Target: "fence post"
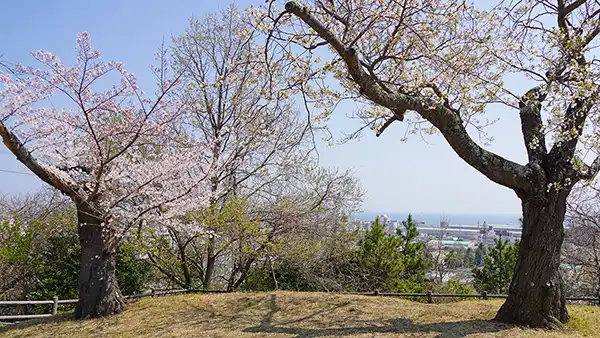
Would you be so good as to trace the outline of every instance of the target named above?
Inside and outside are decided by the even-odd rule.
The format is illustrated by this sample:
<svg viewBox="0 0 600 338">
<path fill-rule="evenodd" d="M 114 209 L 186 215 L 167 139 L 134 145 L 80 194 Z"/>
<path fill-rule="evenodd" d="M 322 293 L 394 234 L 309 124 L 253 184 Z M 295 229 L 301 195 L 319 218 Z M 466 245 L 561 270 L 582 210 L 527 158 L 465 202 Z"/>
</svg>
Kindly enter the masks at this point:
<svg viewBox="0 0 600 338">
<path fill-rule="evenodd" d="M 484 290 L 481 294 L 483 299 L 486 300 L 488 299 L 487 294 L 486 290 L 485 292 Z"/>
<path fill-rule="evenodd" d="M 53 299 L 52 311 L 52 315 L 56 315 L 57 314 L 58 306 L 58 297 L 56 296 L 54 296 Z"/>
<path fill-rule="evenodd" d="M 428 290 L 427 293 L 427 297 L 428 303 L 433 303 L 432 290 Z"/>
</svg>

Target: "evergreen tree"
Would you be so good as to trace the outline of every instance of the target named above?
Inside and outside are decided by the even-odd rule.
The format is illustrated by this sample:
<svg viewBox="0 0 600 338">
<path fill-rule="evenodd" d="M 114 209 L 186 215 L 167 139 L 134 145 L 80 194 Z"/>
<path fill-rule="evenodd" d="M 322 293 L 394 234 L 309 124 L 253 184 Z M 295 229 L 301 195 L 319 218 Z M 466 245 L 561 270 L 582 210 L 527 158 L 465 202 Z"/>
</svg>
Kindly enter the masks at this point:
<svg viewBox="0 0 600 338">
<path fill-rule="evenodd" d="M 410 279 L 416 281 L 423 281 L 428 264 L 424 254 L 424 243 L 415 241 L 419 235 L 416 225 L 412 218 L 412 214 L 408 214 L 407 220 L 401 222 L 404 228 L 404 233 L 399 229 L 396 230 L 396 235 L 400 238 L 402 247 L 402 253 L 403 279 Z"/>
<path fill-rule="evenodd" d="M 449 270 L 454 270 L 459 268 L 463 266 L 464 264 L 464 260 L 465 260 L 464 256 L 461 252 L 455 251 L 450 251 L 445 255 L 444 260 L 444 264 L 446 269 Z"/>
<path fill-rule="evenodd" d="M 471 248 L 467 248 L 466 252 L 464 254 L 464 259 L 463 266 L 466 267 L 470 268 L 474 266 L 476 261 L 475 253 Z"/>
<path fill-rule="evenodd" d="M 365 290 L 372 290 L 385 288 L 389 280 L 401 273 L 402 269 L 402 262 L 400 258 L 400 238 L 386 233 L 385 226 L 381 223 L 379 218 L 376 218 L 371 227 L 363 235 L 359 242 L 359 249 L 357 253 L 358 275 L 360 282 L 359 288 Z"/>
<path fill-rule="evenodd" d="M 474 279 L 474 287 L 480 292 L 484 291 L 495 294 L 504 294 L 508 291 L 515 266 L 519 249 L 519 242 L 517 241 L 514 245 L 510 245 L 508 240 L 502 241 L 501 235 L 500 238 L 494 240 L 495 244 L 489 251 L 483 260 L 484 265 L 483 268 L 473 268 Z"/>
<path fill-rule="evenodd" d="M 477 248 L 475 252 L 475 263 L 476 267 L 481 267 L 484 263 L 484 258 L 487 254 L 487 250 L 486 246 L 482 243 L 480 243 Z"/>
<path fill-rule="evenodd" d="M 358 269 L 355 273 L 360 281 L 356 288 L 370 291 L 380 289 L 392 290 L 400 288 L 405 289 L 408 284 L 417 285 L 423 281 L 427 266 L 423 251 L 423 244 L 415 241 L 419 234 L 410 214 L 406 221 L 402 222 L 404 231 L 397 229 L 395 234 L 386 233 L 384 226 L 378 218 L 373 222 L 371 228 L 365 232 L 359 242 L 359 247 L 356 260 Z"/>
</svg>

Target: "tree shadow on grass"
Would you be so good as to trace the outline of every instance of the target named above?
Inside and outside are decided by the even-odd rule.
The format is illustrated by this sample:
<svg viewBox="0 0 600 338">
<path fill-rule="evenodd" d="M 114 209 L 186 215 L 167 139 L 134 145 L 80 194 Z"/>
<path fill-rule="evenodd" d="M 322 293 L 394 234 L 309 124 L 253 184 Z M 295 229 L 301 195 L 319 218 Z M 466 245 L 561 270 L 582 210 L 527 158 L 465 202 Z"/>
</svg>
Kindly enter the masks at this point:
<svg viewBox="0 0 600 338">
<path fill-rule="evenodd" d="M 278 324 L 280 326 L 288 325 L 300 322 L 311 319 L 318 316 L 335 311 L 337 309 L 342 308 L 350 304 L 348 301 L 336 304 L 331 304 L 331 306 L 319 310 L 303 317 Z M 267 302 L 268 310 L 266 314 L 262 318 L 260 326 L 270 326 L 272 322 L 273 315 L 280 310 L 277 304 L 277 298 L 276 294 L 272 294 Z"/>
<path fill-rule="evenodd" d="M 398 318 L 375 321 L 367 321 L 361 316 L 360 303 L 352 302 L 342 299 L 304 299 L 298 300 L 284 296 L 283 300 L 278 300 L 278 294 L 270 294 L 259 297 L 254 296 L 233 298 L 229 300 L 215 303 L 193 300 L 178 300 L 180 307 L 165 312 L 164 317 L 159 317 L 158 312 L 152 313 L 144 312 L 143 308 L 131 309 L 130 316 L 106 323 L 96 322 L 92 328 L 97 336 L 106 334 L 107 325 L 117 325 L 127 320 L 141 320 L 137 316 L 141 315 L 153 318 L 144 324 L 145 334 L 155 334 L 181 332 L 181 335 L 189 335 L 191 331 L 200 336 L 204 333 L 224 336 L 228 333 L 241 332 L 262 336 L 269 334 L 291 335 L 297 337 L 352 336 L 363 334 L 394 334 L 429 335 L 437 337 L 463 337 L 470 334 L 496 333 L 513 327 L 513 326 L 491 321 L 477 320 L 467 320 L 456 322 L 445 322 L 422 324 L 407 318 Z M 63 314 L 55 317 L 33 320 L 0 328 L 0 334 L 11 330 L 31 327 L 42 323 L 51 324 L 73 320 L 71 314 Z M 139 333 L 128 324 L 119 329 L 126 335 Z M 153 308 L 157 305 L 147 306 Z"/>
<path fill-rule="evenodd" d="M 250 327 L 243 330 L 243 332 L 261 334 L 279 334 L 294 335 L 299 338 L 310 337 L 335 336 L 352 336 L 362 334 L 382 334 L 386 333 L 397 334 L 407 333 L 414 334 L 425 334 L 438 333 L 437 338 L 464 337 L 471 334 L 495 333 L 514 327 L 510 325 L 492 321 L 478 320 L 469 320 L 454 322 L 445 322 L 426 324 L 415 323 L 410 319 L 399 318 L 386 321 L 384 325 L 357 326 L 349 327 L 327 328 L 305 328 L 291 327 L 288 325 L 296 323 L 315 317 L 345 306 L 348 304 L 339 304 L 329 309 L 320 310 L 309 315 L 295 320 L 282 323 L 273 324 L 273 317 L 279 310 L 276 301 L 276 295 L 271 295 L 268 304 L 269 309 L 262 319 L 258 326 Z"/>
<path fill-rule="evenodd" d="M 275 333 L 291 335 L 298 337 L 350 336 L 362 334 L 381 334 L 385 333 L 396 334 L 408 333 L 415 334 L 419 333 L 424 334 L 438 333 L 437 338 L 464 337 L 471 334 L 495 333 L 512 327 L 510 326 L 483 320 L 471 320 L 446 323 L 447 322 L 428 324 L 414 324 L 412 320 L 399 318 L 388 321 L 386 325 L 376 326 L 363 326 L 336 328 L 302 328 L 288 327 L 281 325 L 263 325 L 245 329 L 244 332 L 251 333 L 268 333 L 272 334 Z"/>
</svg>

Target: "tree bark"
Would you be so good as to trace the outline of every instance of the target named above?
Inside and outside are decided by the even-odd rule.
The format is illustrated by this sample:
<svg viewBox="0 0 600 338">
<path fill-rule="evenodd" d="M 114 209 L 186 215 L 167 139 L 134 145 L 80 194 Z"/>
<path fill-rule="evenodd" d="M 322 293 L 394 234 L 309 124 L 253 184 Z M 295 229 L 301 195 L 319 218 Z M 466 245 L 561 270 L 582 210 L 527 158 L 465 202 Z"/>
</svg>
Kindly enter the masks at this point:
<svg viewBox="0 0 600 338">
<path fill-rule="evenodd" d="M 565 302 L 564 285 L 559 269 L 562 243 L 564 236 L 563 223 L 566 211 L 566 201 L 570 189 L 560 189 L 562 190 L 539 193 L 536 198 L 522 198 L 523 218 L 523 229 L 518 258 L 509 291 L 508 298 L 496 315 L 498 321 L 543 328 L 561 328 L 569 319 Z"/>
<path fill-rule="evenodd" d="M 184 278 L 184 289 L 192 289 L 192 278 L 190 268 L 188 263 L 187 258 L 186 248 L 190 241 L 184 242 L 180 237 L 175 229 L 170 229 L 171 235 L 175 241 L 178 249 L 179 255 L 180 265 Z"/>
<path fill-rule="evenodd" d="M 188 262 L 187 261 L 187 256 L 185 252 L 185 247 L 183 247 L 179 244 L 178 244 L 180 252 L 180 259 L 181 267 L 184 277 L 185 288 L 187 289 L 191 289 L 192 287 L 192 279 Z"/>
<path fill-rule="evenodd" d="M 215 265 L 216 257 L 214 253 L 215 249 L 215 239 L 211 236 L 208 241 L 207 248 L 207 263 L 204 276 L 203 285 L 205 289 L 210 289 Z"/>
<path fill-rule="evenodd" d="M 227 288 L 228 291 L 236 291 L 245 280 L 250 269 L 255 259 L 256 258 L 251 258 L 246 261 L 246 264 L 237 271 L 232 272 Z M 240 277 L 236 280 L 235 277 L 238 271 L 240 273 Z"/>
<path fill-rule="evenodd" d="M 119 313 L 123 310 L 124 302 L 117 281 L 115 272 L 116 268 L 115 263 L 116 249 L 108 244 L 103 232 L 105 220 L 86 209 L 78 207 L 78 219 L 79 225 L 78 230 L 82 254 L 80 266 L 79 291 L 79 298 L 74 315 L 78 319 L 101 317 Z"/>
</svg>

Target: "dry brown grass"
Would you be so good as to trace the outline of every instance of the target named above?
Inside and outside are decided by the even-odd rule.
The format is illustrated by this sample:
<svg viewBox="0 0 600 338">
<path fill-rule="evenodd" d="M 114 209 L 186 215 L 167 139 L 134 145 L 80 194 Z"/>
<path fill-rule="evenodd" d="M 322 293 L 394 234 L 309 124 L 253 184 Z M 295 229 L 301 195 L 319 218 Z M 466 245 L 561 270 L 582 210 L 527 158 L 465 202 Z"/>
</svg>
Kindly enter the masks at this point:
<svg viewBox="0 0 600 338">
<path fill-rule="evenodd" d="M 271 293 L 242 293 L 207 295 L 184 295 L 145 299 L 129 304 L 123 313 L 109 318 L 80 321 L 74 321 L 65 316 L 56 319 L 24 323 L 0 330 L 0 336 L 15 337 L 248 337 L 328 337 L 332 336 L 375 337 L 562 337 L 600 336 L 600 308 L 590 306 L 574 305 L 569 308 L 573 318 L 567 331 L 552 332 L 515 327 L 490 321 L 501 304 L 502 300 L 474 301 L 440 304 L 427 304 L 392 298 L 311 293 L 275 292 Z"/>
</svg>

